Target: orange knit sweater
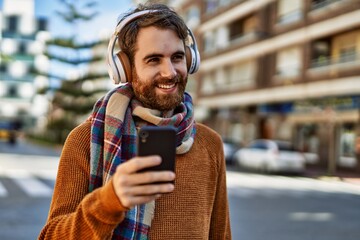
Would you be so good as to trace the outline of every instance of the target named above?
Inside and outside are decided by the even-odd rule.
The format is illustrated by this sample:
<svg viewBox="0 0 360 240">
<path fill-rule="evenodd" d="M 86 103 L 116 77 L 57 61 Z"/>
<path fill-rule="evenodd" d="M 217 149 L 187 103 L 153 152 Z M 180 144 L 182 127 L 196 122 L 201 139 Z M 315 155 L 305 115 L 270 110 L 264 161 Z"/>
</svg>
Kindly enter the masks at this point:
<svg viewBox="0 0 360 240">
<path fill-rule="evenodd" d="M 168 240 L 173 239 L 183 240 L 188 239 L 214 239 L 218 240 L 231 239 L 228 204 L 226 186 L 225 164 L 220 136 L 204 125 L 198 124 L 194 143 L 190 151 L 183 155 L 177 155 L 176 164 L 176 180 L 174 193 L 166 194 L 156 200 L 155 213 L 150 232 L 150 239 Z M 61 155 L 55 187 L 47 221 L 39 236 L 39 239 L 111 239 L 112 230 L 123 220 L 125 210 L 115 194 L 111 180 L 101 187 L 88 194 L 89 181 L 90 137 L 90 122 L 86 122 L 73 130 L 68 136 Z"/>
</svg>

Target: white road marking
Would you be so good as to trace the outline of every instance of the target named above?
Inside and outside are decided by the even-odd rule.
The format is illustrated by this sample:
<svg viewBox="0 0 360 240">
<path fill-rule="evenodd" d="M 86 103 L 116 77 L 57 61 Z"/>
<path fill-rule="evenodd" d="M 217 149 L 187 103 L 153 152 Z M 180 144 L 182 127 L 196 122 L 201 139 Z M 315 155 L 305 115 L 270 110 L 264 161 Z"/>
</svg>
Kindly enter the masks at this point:
<svg viewBox="0 0 360 240">
<path fill-rule="evenodd" d="M 3 171 L 3 174 L 8 177 L 15 181 L 18 186 L 25 192 L 30 196 L 35 197 L 48 197 L 52 195 L 53 189 L 44 183 L 37 179 L 31 174 L 28 171 L 20 169 L 12 169 L 14 170 L 9 170 Z"/>
<path fill-rule="evenodd" d="M 2 183 L 0 181 L 0 197 L 4 197 L 8 196 L 8 193 L 6 189 Z"/>
<path fill-rule="evenodd" d="M 232 193 L 238 189 L 242 189 L 244 188 L 248 189 L 261 190 L 270 193 L 270 189 L 272 191 L 300 191 L 304 192 L 308 191 L 312 191 L 324 193 L 349 193 L 353 194 L 360 195 L 360 186 L 340 181 L 327 181 L 302 177 L 291 177 L 271 175 L 265 175 L 249 173 L 243 173 L 228 171 L 227 174 L 227 185 L 229 189 L 236 189 L 231 191 Z M 245 193 L 244 195 L 249 196 L 249 193 Z M 299 193 L 300 197 L 303 193 Z"/>
</svg>

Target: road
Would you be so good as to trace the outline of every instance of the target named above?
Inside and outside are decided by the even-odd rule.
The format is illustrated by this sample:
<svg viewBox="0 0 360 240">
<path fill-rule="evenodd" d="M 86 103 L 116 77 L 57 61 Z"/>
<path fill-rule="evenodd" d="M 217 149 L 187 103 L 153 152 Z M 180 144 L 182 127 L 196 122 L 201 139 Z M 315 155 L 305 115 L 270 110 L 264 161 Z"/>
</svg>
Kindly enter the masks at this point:
<svg viewBox="0 0 360 240">
<path fill-rule="evenodd" d="M 263 175 L 233 171 L 228 171 L 227 175 L 231 222 L 233 239 L 258 240 L 268 239 L 273 240 L 308 240 L 312 239 L 327 240 L 356 240 L 360 234 L 360 187 L 342 182 L 330 182 L 301 177 L 269 175 Z M 6 148 L 0 141 L 0 240 L 19 240 L 36 239 L 46 219 L 56 175 L 59 152 L 33 146 L 26 143 L 22 143 L 14 149 Z"/>
<path fill-rule="evenodd" d="M 341 182 L 329 182 L 313 179 L 301 177 L 270 176 L 255 174 L 232 172 L 227 172 L 228 184 L 228 190 L 233 239 L 260 240 L 266 239 L 275 240 L 311 240 L 315 239 L 326 240 L 354 240 L 359 238 L 360 230 L 360 188 L 359 186 Z"/>
</svg>

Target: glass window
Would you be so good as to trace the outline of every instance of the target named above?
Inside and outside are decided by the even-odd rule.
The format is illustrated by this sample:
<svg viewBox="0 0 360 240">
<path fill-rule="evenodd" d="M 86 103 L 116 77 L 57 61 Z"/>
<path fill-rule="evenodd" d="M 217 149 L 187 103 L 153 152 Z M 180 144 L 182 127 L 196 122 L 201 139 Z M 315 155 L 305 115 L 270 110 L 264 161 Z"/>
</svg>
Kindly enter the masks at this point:
<svg viewBox="0 0 360 240">
<path fill-rule="evenodd" d="M 205 4 L 206 4 L 206 11 L 207 13 L 211 13 L 215 12 L 218 4 L 218 0 L 207 0 Z"/>
<path fill-rule="evenodd" d="M 334 37 L 333 42 L 333 47 L 334 51 L 333 52 L 335 59 L 336 62 L 348 62 L 355 61 L 357 57 L 357 50 L 356 52 L 357 44 L 357 39 L 359 38 L 360 34 L 356 31 L 344 34 Z"/>
<path fill-rule="evenodd" d="M 8 90 L 8 96 L 11 97 L 17 97 L 18 95 L 17 91 L 17 87 L 13 85 L 11 85 Z"/>
<path fill-rule="evenodd" d="M 27 46 L 25 42 L 20 42 L 19 44 L 18 53 L 22 54 L 26 54 L 26 50 Z"/>
<path fill-rule="evenodd" d="M 250 143 L 250 148 L 255 149 L 265 149 L 265 150 L 269 148 L 267 144 L 265 143 L 267 142 L 261 141 L 257 141 L 255 142 L 251 144 Z"/>
<path fill-rule="evenodd" d="M 205 75 L 202 81 L 201 92 L 204 94 L 209 94 L 214 93 L 215 89 L 214 85 L 215 85 L 214 81 L 214 77 L 213 76 L 215 75 L 214 72 L 212 72 Z"/>
<path fill-rule="evenodd" d="M 214 33 L 209 31 L 204 34 L 204 51 L 206 52 L 210 52 L 215 50 L 214 47 L 215 40 L 214 37 Z"/>
<path fill-rule="evenodd" d="M 345 167 L 355 167 L 357 163 L 357 161 L 355 155 L 355 146 L 356 136 L 355 125 L 350 123 L 346 124 L 345 124 L 341 127 L 340 138 L 340 147 L 339 145 L 340 151 L 340 155 L 338 159 L 338 165 Z"/>
<path fill-rule="evenodd" d="M 222 49 L 227 47 L 229 44 L 229 32 L 227 28 L 225 27 L 221 27 L 217 29 L 216 34 L 216 48 Z"/>
<path fill-rule="evenodd" d="M 226 77 L 228 80 L 228 84 L 227 84 L 229 89 L 233 89 L 251 87 L 255 84 L 256 70 L 256 64 L 252 61 L 248 61 L 250 62 L 240 62 L 225 68 L 226 73 Z"/>
<path fill-rule="evenodd" d="M 6 72 L 7 71 L 7 67 L 5 63 L 1 63 L 0 66 L 0 72 Z"/>
<path fill-rule="evenodd" d="M 302 62 L 301 49 L 297 47 L 293 47 L 293 48 L 286 49 L 281 51 L 277 53 L 276 62 L 276 69 L 277 75 L 285 77 L 293 77 L 298 76 L 301 70 L 302 66 Z"/>
<path fill-rule="evenodd" d="M 244 31 L 243 30 L 243 19 L 237 19 L 229 25 L 229 36 L 230 40 L 233 40 L 239 38 L 243 35 Z"/>
<path fill-rule="evenodd" d="M 286 0 L 280 0 L 278 3 L 278 22 L 281 23 L 288 23 L 297 21 L 302 19 L 303 17 L 303 13 L 302 15 L 303 9 L 303 0 L 290 0 L 292 1 Z"/>
<path fill-rule="evenodd" d="M 18 16 L 9 16 L 8 19 L 8 30 L 11 32 L 17 32 L 18 28 L 18 23 L 19 19 Z"/>
<path fill-rule="evenodd" d="M 325 7 L 331 4 L 336 2 L 340 2 L 340 0 L 312 0 L 311 4 L 311 8 L 314 10 L 316 9 L 320 9 Z"/>
<path fill-rule="evenodd" d="M 39 20 L 38 18 L 38 31 L 46 31 L 47 29 L 47 19 L 40 18 Z"/>
</svg>

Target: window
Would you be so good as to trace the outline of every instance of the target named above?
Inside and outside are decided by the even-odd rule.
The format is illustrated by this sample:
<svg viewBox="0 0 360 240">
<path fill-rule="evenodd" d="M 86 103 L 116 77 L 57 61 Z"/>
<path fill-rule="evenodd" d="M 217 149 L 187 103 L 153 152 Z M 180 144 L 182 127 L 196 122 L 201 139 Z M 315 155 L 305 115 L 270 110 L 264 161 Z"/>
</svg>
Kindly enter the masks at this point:
<svg viewBox="0 0 360 240">
<path fill-rule="evenodd" d="M 227 85 L 229 90 L 231 89 L 235 89 L 252 87 L 255 83 L 256 65 L 253 61 L 248 61 L 250 62 L 243 62 L 237 63 L 226 68 L 228 73 L 227 75 L 228 77 L 228 83 Z"/>
<path fill-rule="evenodd" d="M 204 34 L 204 51 L 206 52 L 210 52 L 215 50 L 214 47 L 215 41 L 214 37 L 214 33 L 209 31 Z"/>
<path fill-rule="evenodd" d="M 269 148 L 269 146 L 265 143 L 267 142 L 261 141 L 257 141 L 253 143 L 249 146 L 249 147 L 253 149 L 263 149 L 265 150 Z"/>
<path fill-rule="evenodd" d="M 225 48 L 229 45 L 229 34 L 228 29 L 224 27 L 221 27 L 217 29 L 216 34 L 216 44 L 215 42 L 216 48 L 222 49 Z"/>
<path fill-rule="evenodd" d="M 326 6 L 336 2 L 340 2 L 340 0 L 312 0 L 311 7 L 313 10 L 322 8 L 326 7 Z"/>
<path fill-rule="evenodd" d="M 351 62 L 356 60 L 357 51 L 356 50 L 357 44 L 357 40 L 360 35 L 360 32 L 352 32 L 344 34 L 343 34 L 334 38 L 334 43 L 335 57 L 337 54 L 338 58 L 338 62 Z"/>
<path fill-rule="evenodd" d="M 257 31 L 258 27 L 258 20 L 259 19 L 254 16 L 248 16 L 248 17 L 235 20 L 234 22 L 230 23 L 228 27 L 229 29 L 229 40 L 232 41 L 237 41 L 235 42 L 251 39 Z"/>
<path fill-rule="evenodd" d="M 13 85 L 9 86 L 8 92 L 8 96 L 11 97 L 17 97 L 17 87 Z"/>
<path fill-rule="evenodd" d="M 219 5 L 221 6 L 225 6 L 229 5 L 232 1 L 233 0 L 219 0 Z"/>
<path fill-rule="evenodd" d="M 288 1 L 290 0 L 280 0 L 278 3 L 278 22 L 283 24 L 285 23 L 289 23 L 297 21 L 302 19 L 303 17 L 303 0 L 294 0 Z"/>
<path fill-rule="evenodd" d="M 324 40 L 319 40 L 313 43 L 312 46 L 312 56 L 311 67 L 317 67 L 326 66 L 330 64 L 331 64 L 330 52 L 331 48 L 331 39 L 322 39 Z"/>
<path fill-rule="evenodd" d="M 210 94 L 215 92 L 215 86 L 214 88 L 215 83 L 214 76 L 215 75 L 214 72 L 213 72 L 206 74 L 203 79 L 201 89 L 201 93 L 206 94 Z"/>
<path fill-rule="evenodd" d="M 25 42 L 20 42 L 19 44 L 18 53 L 22 54 L 26 54 L 26 52 L 27 46 Z"/>
<path fill-rule="evenodd" d="M 7 67 L 5 63 L 1 63 L 0 66 L 0 72 L 6 72 L 7 71 Z"/>
<path fill-rule="evenodd" d="M 206 4 L 205 9 L 206 7 L 206 13 L 212 13 L 216 11 L 218 3 L 217 0 L 207 0 L 205 4 Z"/>
<path fill-rule="evenodd" d="M 301 70 L 302 66 L 302 59 L 301 52 L 300 48 L 296 47 L 291 48 L 287 49 L 281 51 L 277 53 L 276 62 L 276 69 L 277 75 L 285 77 L 294 77 L 298 76 Z"/>
<path fill-rule="evenodd" d="M 38 31 L 46 31 L 47 29 L 47 19 L 41 18 L 39 19 L 38 20 Z"/>
<path fill-rule="evenodd" d="M 233 40 L 239 38 L 243 35 L 244 31 L 243 30 L 243 19 L 239 19 L 233 22 L 229 25 L 229 34 L 230 40 Z"/>
<path fill-rule="evenodd" d="M 17 32 L 18 28 L 18 26 L 17 28 L 19 20 L 18 16 L 9 16 L 8 19 L 8 30 L 11 32 Z"/>
</svg>

